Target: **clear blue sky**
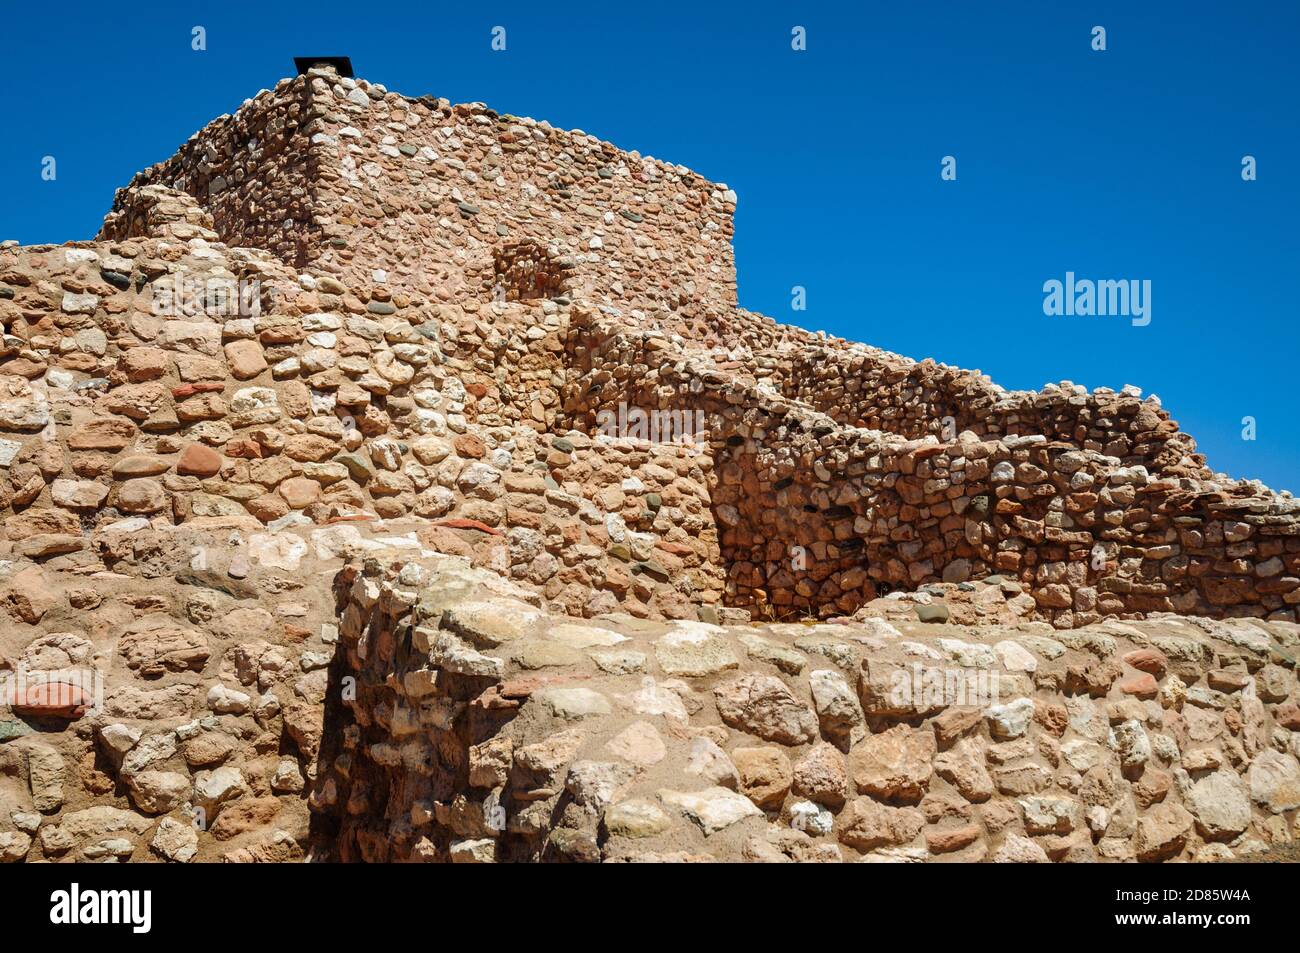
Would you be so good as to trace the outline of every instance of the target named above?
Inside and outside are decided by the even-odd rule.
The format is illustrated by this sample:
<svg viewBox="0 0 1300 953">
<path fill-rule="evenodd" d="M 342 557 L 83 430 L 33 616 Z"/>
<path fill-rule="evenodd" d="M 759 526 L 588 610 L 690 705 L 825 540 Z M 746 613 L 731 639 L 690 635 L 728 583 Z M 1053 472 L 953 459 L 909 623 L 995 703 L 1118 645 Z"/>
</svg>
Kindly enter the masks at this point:
<svg viewBox="0 0 1300 953">
<path fill-rule="evenodd" d="M 1080 2 L 1024 0 L 880 3 L 517 4 L 353 3 L 9 3 L 0 48 L 10 81 L 0 146 L 0 239 L 54 243 L 93 235 L 117 188 L 138 169 L 167 157 L 196 129 L 292 71 L 293 54 L 348 53 L 360 75 L 405 94 L 434 94 L 586 130 L 621 146 L 690 166 L 739 192 L 736 241 L 741 304 L 776 317 L 907 354 L 983 370 L 1007 387 L 1032 388 L 1065 378 L 1094 387 L 1134 383 L 1158 395 L 1219 469 L 1300 492 L 1300 403 L 1296 392 L 1300 274 L 1300 13 L 1296 3 Z M 1139 328 L 1122 318 L 1046 317 L 1042 284 L 1068 271 L 1082 277 L 1152 280 L 1152 322 Z M 808 311 L 791 312 L 791 287 L 807 288 Z M 1258 181 L 1242 182 L 1241 159 L 1257 157 Z M 957 157 L 957 181 L 940 181 L 944 155 Z M 794 25 L 807 27 L 807 51 L 789 48 Z M 57 158 L 58 180 L 41 181 L 41 159 Z M 490 30 L 506 27 L 507 51 L 492 52 Z M 1089 48 L 1095 24 L 1107 29 L 1107 51 Z M 206 27 L 207 51 L 191 50 L 191 28 Z M 1257 418 L 1257 440 L 1240 438 L 1246 415 Z"/>
</svg>

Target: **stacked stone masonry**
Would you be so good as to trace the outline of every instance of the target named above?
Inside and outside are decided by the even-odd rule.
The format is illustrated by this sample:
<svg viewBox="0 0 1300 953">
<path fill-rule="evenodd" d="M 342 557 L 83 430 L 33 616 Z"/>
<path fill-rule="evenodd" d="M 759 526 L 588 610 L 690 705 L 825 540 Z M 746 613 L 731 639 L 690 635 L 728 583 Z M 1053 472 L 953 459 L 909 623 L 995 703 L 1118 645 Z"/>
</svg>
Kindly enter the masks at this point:
<svg viewBox="0 0 1300 953">
<path fill-rule="evenodd" d="M 1287 494 L 1215 474 L 1155 397 L 1065 384 L 1007 393 L 982 375 L 809 332 L 736 307 L 731 191 L 688 170 L 543 123 L 428 97 L 410 99 L 318 68 L 257 95 L 119 191 L 96 241 L 0 249 L 0 852 L 4 860 L 1117 860 L 1228 859 L 1298 837 L 1300 726 L 1295 668 L 1300 597 L 1300 505 Z M 940 686 L 923 704 L 898 699 L 933 676 Z"/>
<path fill-rule="evenodd" d="M 298 267 L 307 263 L 358 290 L 384 292 L 388 286 L 429 301 L 489 300 L 495 281 L 494 255 L 502 246 L 532 243 L 554 258 L 558 269 L 573 272 L 571 292 L 599 304 L 673 308 L 735 308 L 735 264 L 731 244 L 735 195 L 682 167 L 623 151 L 582 132 L 557 130 L 544 122 L 498 114 L 481 104 L 454 105 L 434 97 L 406 98 L 375 85 L 319 74 L 281 82 L 196 134 L 175 158 L 139 174 L 117 197 L 109 222 L 131 215 L 141 188 L 157 184 L 185 191 L 210 208 L 218 229 L 231 243 L 266 248 Z"/>
<path fill-rule="evenodd" d="M 578 311 L 571 325 L 573 370 L 564 405 L 578 427 L 589 426 L 621 402 L 652 409 L 694 408 L 704 413 L 718 481 L 712 492 L 731 602 L 778 616 L 850 614 L 880 590 L 910 589 L 941 580 L 957 582 L 992 573 L 1011 573 L 1032 590 L 1040 617 L 1063 629 L 1108 617 L 1131 617 L 1157 611 L 1294 620 L 1300 597 L 1300 503 L 1246 482 L 1166 475 L 1066 440 L 1036 434 L 989 437 L 965 429 L 950 442 L 846 426 L 764 385 L 721 370 L 708 354 L 672 351 L 671 339 Z"/>
<path fill-rule="evenodd" d="M 390 562 L 376 554 L 339 574 L 341 677 L 356 678 L 356 692 L 326 720 L 317 808 L 340 860 L 476 863 L 513 861 L 1012 862 L 1218 861 L 1300 837 L 1300 739 L 1294 661 L 1300 630 L 1295 624 L 1160 618 L 1130 623 L 1108 622 L 1062 632 L 1038 622 L 1012 622 L 1015 586 L 996 580 L 952 595 L 955 609 L 981 624 L 966 628 L 917 621 L 907 601 L 880 600 L 865 617 L 847 624 L 739 626 L 605 619 L 582 624 L 542 612 L 533 594 L 444 558 Z"/>
</svg>

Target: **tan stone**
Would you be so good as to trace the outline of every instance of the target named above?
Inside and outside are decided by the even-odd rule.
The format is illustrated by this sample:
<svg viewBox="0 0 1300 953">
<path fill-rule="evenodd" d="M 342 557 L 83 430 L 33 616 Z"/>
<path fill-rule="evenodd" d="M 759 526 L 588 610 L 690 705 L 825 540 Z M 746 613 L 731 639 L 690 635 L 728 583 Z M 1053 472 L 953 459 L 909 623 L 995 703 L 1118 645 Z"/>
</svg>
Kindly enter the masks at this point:
<svg viewBox="0 0 1300 953">
<path fill-rule="evenodd" d="M 775 810 L 780 807 L 793 782 L 793 772 L 789 759 L 781 749 L 773 746 L 756 748 L 737 748 L 731 752 L 731 758 L 736 767 L 739 778 L 739 790 L 760 807 L 769 810 Z"/>
<path fill-rule="evenodd" d="M 121 458 L 114 463 L 112 469 L 113 478 L 120 480 L 125 480 L 137 477 L 146 477 L 158 475 L 166 472 L 171 468 L 171 464 L 166 460 L 158 456 L 147 454 L 133 454 Z"/>
<path fill-rule="evenodd" d="M 1160 803 L 1137 820 L 1137 833 L 1134 846 L 1138 859 L 1145 862 L 1168 860 L 1182 851 L 1191 832 L 1193 821 L 1192 815 L 1179 805 Z"/>
<path fill-rule="evenodd" d="M 268 367 L 261 344 L 253 340 L 237 340 L 224 345 L 224 351 L 232 376 L 239 380 L 247 380 L 255 377 Z"/>
<path fill-rule="evenodd" d="M 806 755 L 795 764 L 793 772 L 793 788 L 795 793 L 832 808 L 837 808 L 844 804 L 847 794 L 847 771 L 843 754 L 831 744 L 821 742 L 813 746 Z"/>
<path fill-rule="evenodd" d="M 763 739 L 788 744 L 801 744 L 817 736 L 817 720 L 812 710 L 798 701 L 784 682 L 772 676 L 748 674 L 714 687 L 719 714 L 724 722 L 733 727 L 747 731 Z"/>
<path fill-rule="evenodd" d="M 165 375 L 168 368 L 168 358 L 166 352 L 152 347 L 137 346 L 126 350 L 118 360 L 117 368 L 130 382 L 142 382 L 156 379 Z"/>
<path fill-rule="evenodd" d="M 920 832 L 925 822 L 921 812 L 913 808 L 898 808 L 886 806 L 866 797 L 851 800 L 836 819 L 836 834 L 840 842 L 859 850 L 865 851 L 880 847 L 900 845 L 910 843 Z"/>
<path fill-rule="evenodd" d="M 881 733 L 868 735 L 850 752 L 849 767 L 857 790 L 886 801 L 913 804 L 919 802 L 927 791 L 933 770 L 932 763 L 937 752 L 934 734 L 930 730 L 912 728 L 904 723 Z"/>
<path fill-rule="evenodd" d="M 117 485 L 110 496 L 110 504 L 126 513 L 137 514 L 151 514 L 161 511 L 167 504 L 166 495 L 161 485 L 155 480 L 147 478 L 134 478 Z"/>
<path fill-rule="evenodd" d="M 315 501 L 320 495 L 321 489 L 320 484 L 313 480 L 300 477 L 286 479 L 278 488 L 278 492 L 292 509 L 303 509 Z"/>
</svg>

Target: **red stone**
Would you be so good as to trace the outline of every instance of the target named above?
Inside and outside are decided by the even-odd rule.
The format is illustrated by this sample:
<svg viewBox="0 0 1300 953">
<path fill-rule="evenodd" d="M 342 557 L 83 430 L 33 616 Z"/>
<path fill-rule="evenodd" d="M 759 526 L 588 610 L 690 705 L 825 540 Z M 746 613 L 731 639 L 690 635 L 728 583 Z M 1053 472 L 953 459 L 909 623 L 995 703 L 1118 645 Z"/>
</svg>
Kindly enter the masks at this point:
<svg viewBox="0 0 1300 953">
<path fill-rule="evenodd" d="M 200 443 L 193 443 L 186 447 L 179 458 L 176 468 L 178 474 L 202 477 L 210 477 L 219 473 L 223 464 L 223 456 L 217 451 Z"/>
<path fill-rule="evenodd" d="M 219 382 L 200 382 L 185 384 L 173 389 L 171 393 L 173 398 L 179 400 L 199 393 L 212 392 L 221 392 L 224 388 L 224 384 Z"/>
<path fill-rule="evenodd" d="M 497 687 L 501 696 L 507 699 L 521 699 L 530 697 L 533 693 L 547 687 L 577 681 L 584 681 L 590 679 L 592 675 L 575 673 L 566 675 L 548 676 L 527 676 L 514 679 L 501 683 Z"/>
<path fill-rule="evenodd" d="M 1293 731 L 1300 730 L 1300 705 L 1293 701 L 1288 702 L 1278 705 L 1274 712 L 1274 719 L 1283 727 Z"/>
<path fill-rule="evenodd" d="M 1168 667 L 1168 658 L 1159 650 L 1148 648 L 1144 649 L 1138 649 L 1125 654 L 1122 658 L 1125 663 L 1143 672 L 1149 673 L 1157 678 L 1163 675 Z"/>
<path fill-rule="evenodd" d="M 260 459 L 263 455 L 262 448 L 256 441 L 246 438 L 236 438 L 227 442 L 224 448 L 225 456 L 241 459 Z"/>
<path fill-rule="evenodd" d="M 437 521 L 432 525 L 457 529 L 470 529 L 497 536 L 502 535 L 500 531 L 478 520 L 463 518 L 450 518 Z"/>
<path fill-rule="evenodd" d="M 930 851 L 935 854 L 956 851 L 970 844 L 979 839 L 981 832 L 979 827 L 975 825 L 967 825 L 959 828 L 927 831 L 926 836 L 927 845 Z"/>
<path fill-rule="evenodd" d="M 508 699 L 501 696 L 499 685 L 492 685 L 476 697 L 471 704 L 474 707 L 486 710 L 516 710 L 523 704 L 519 699 Z"/>
<path fill-rule="evenodd" d="M 70 719 L 80 718 L 94 703 L 92 697 L 79 686 L 67 682 L 51 681 L 33 685 L 22 685 L 11 705 L 14 712 L 35 717 L 56 717 Z"/>
<path fill-rule="evenodd" d="M 466 433 L 458 436 L 453 440 L 453 445 L 458 455 L 464 458 L 475 459 L 481 459 L 486 453 L 486 443 L 477 435 Z"/>
<path fill-rule="evenodd" d="M 1121 681 L 1118 686 L 1123 693 L 1145 699 L 1154 697 L 1158 692 L 1158 684 L 1154 676 L 1146 672 L 1141 673 Z"/>
</svg>

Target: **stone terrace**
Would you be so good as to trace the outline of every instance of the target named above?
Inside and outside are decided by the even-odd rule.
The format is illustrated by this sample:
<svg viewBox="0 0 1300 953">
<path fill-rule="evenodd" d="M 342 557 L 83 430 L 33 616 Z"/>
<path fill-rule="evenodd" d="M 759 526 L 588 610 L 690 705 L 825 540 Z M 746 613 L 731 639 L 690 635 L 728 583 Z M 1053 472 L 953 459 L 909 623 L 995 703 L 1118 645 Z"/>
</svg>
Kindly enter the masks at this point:
<svg viewBox="0 0 1300 953">
<path fill-rule="evenodd" d="M 143 173 L 119 194 L 104 234 L 119 234 L 122 220 L 136 220 L 147 183 L 180 188 L 204 204 L 224 238 L 266 248 L 298 267 L 307 265 L 372 315 L 392 314 L 417 327 L 506 300 L 552 304 L 561 329 L 580 305 L 582 327 L 647 334 L 656 364 L 672 353 L 712 361 L 728 403 L 706 402 L 714 461 L 737 455 L 749 505 L 735 508 L 739 522 L 718 527 L 727 602 L 752 610 L 823 616 L 852 610 L 880 590 L 994 571 L 1014 573 L 1035 589 L 1044 618 L 1058 625 L 1156 610 L 1292 618 L 1300 586 L 1300 549 L 1292 500 L 1210 474 L 1191 440 L 1153 398 L 1062 384 L 1037 393 L 1007 392 L 975 373 L 819 336 L 737 309 L 731 239 L 735 195 L 684 169 L 538 122 L 426 97 L 415 100 L 322 71 L 280 83 L 198 133 L 176 157 Z M 523 422 L 542 430 L 595 432 L 595 412 L 574 402 L 574 376 L 595 344 L 586 330 L 535 364 L 539 372 L 524 380 L 499 363 L 486 400 L 525 406 L 514 385 L 532 390 Z M 783 447 L 765 433 L 762 454 L 736 446 L 735 421 L 766 401 L 769 390 L 832 419 L 814 425 L 819 446 Z M 816 457 L 829 474 L 841 457 L 852 470 L 878 458 L 868 449 L 889 437 L 937 438 L 952 451 L 918 448 L 920 475 L 897 458 L 863 483 L 854 472 L 821 477 L 812 458 L 796 466 L 802 474 L 764 473 L 767 457 Z M 610 369 L 622 387 L 601 405 L 679 411 L 700 406 L 693 394 L 654 392 L 659 367 L 619 354 L 626 367 Z M 792 581 L 791 548 L 817 552 L 801 583 Z M 967 470 L 960 446 L 970 434 L 987 446 Z M 286 184 L 303 178 L 293 208 L 281 209 Z M 806 493 L 780 493 L 788 479 L 814 483 Z M 568 393 L 569 415 L 554 415 L 560 391 Z M 743 396 L 727 380 L 756 386 Z"/>
</svg>

